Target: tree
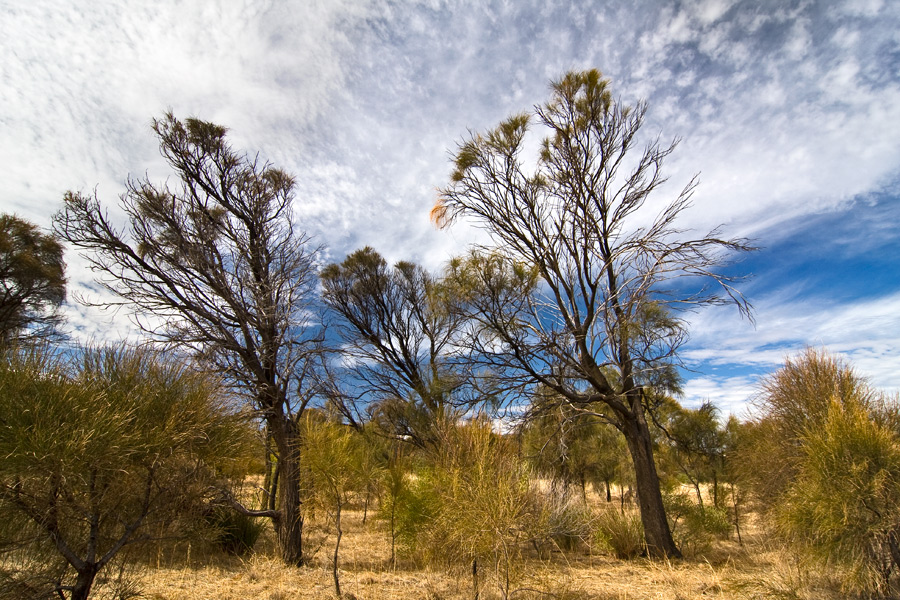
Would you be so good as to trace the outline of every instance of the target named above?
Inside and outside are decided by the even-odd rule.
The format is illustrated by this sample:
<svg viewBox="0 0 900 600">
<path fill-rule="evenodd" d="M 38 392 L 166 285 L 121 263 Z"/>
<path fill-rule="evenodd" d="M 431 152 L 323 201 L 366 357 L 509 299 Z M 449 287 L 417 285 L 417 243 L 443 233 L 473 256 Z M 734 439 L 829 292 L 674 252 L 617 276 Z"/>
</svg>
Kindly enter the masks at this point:
<svg viewBox="0 0 900 600">
<path fill-rule="evenodd" d="M 679 469 L 694 487 L 699 506 L 703 508 L 703 500 L 701 492 L 701 484 L 707 481 L 713 481 L 713 503 L 715 508 L 719 508 L 719 478 L 724 467 L 725 432 L 718 420 L 718 410 L 712 403 L 705 401 L 695 410 L 678 406 L 670 417 L 666 428 L 671 440 L 673 458 Z"/>
<path fill-rule="evenodd" d="M 563 495 L 567 497 L 570 485 L 576 484 L 580 487 L 583 499 L 586 504 L 586 484 L 591 482 L 599 493 L 599 485 L 604 484 L 607 503 L 612 501 L 611 483 L 618 478 L 624 447 L 621 443 L 621 435 L 606 421 L 593 415 L 585 415 L 545 391 L 539 390 L 521 427 L 522 444 L 526 456 L 539 472 L 564 486 Z"/>
<path fill-rule="evenodd" d="M 267 509 L 251 513 L 272 518 L 282 558 L 291 565 L 303 563 L 298 419 L 315 395 L 316 386 L 310 384 L 317 358 L 317 340 L 310 322 L 310 304 L 316 283 L 315 254 L 307 235 L 297 230 L 292 217 L 294 178 L 257 158 L 235 153 L 226 140 L 226 128 L 196 119 L 181 121 L 169 114 L 152 122 L 162 154 L 177 176 L 178 188 L 153 184 L 147 179 L 130 179 L 119 204 L 130 222 L 127 233 L 116 229 L 96 197 L 67 192 L 63 209 L 53 217 L 57 235 L 82 250 L 102 285 L 118 298 L 110 303 L 129 306 L 139 327 L 159 343 L 188 350 L 203 364 L 220 373 L 250 401 L 265 425 L 277 451 L 277 496 L 270 494 Z"/>
<path fill-rule="evenodd" d="M 58 310 L 66 296 L 65 266 L 62 246 L 54 236 L 43 233 L 34 225 L 16 216 L 4 214 L 0 216 L 0 339 L 7 342 L 25 337 L 42 338 L 55 335 L 62 318 Z"/>
<path fill-rule="evenodd" d="M 226 397 L 217 381 L 174 359 L 136 348 L 93 348 L 77 350 L 68 358 L 43 346 L 5 350 L 0 362 L 0 510 L 22 547 L 48 551 L 67 562 L 67 572 L 54 585 L 56 594 L 69 590 L 71 600 L 84 600 L 90 595 L 96 577 L 125 547 L 145 541 L 166 530 L 171 521 L 198 504 L 217 477 L 218 471 L 235 467 L 248 448 L 240 436 L 246 432 L 238 415 L 226 408 Z"/>
<path fill-rule="evenodd" d="M 499 372 L 515 373 L 508 381 L 525 386 L 540 383 L 573 407 L 589 412 L 593 403 L 604 403 L 610 410 L 610 420 L 623 433 L 631 455 L 648 550 L 652 556 L 678 556 L 665 515 L 647 422 L 647 409 L 652 407 L 652 391 L 675 389 L 677 352 L 687 333 L 678 311 L 705 305 L 734 303 L 748 316 L 750 307 L 733 287 L 733 279 L 719 272 L 729 254 L 750 249 L 745 240 L 721 239 L 718 230 L 689 240 L 675 222 L 688 205 L 697 181 L 693 180 L 654 218 L 645 220 L 647 199 L 665 181 L 660 167 L 677 145 L 651 141 L 637 157 L 631 155 L 647 108 L 644 102 L 633 108 L 613 100 L 608 83 L 596 70 L 569 73 L 552 84 L 552 100 L 535 108 L 536 121 L 550 133 L 542 144 L 536 168 L 529 170 L 523 163 L 526 133 L 533 119 L 529 114 L 514 115 L 484 135 L 474 134 L 458 146 L 450 185 L 442 190 L 431 216 L 438 226 L 445 227 L 460 217 L 470 218 L 489 233 L 494 244 L 451 266 L 464 288 L 471 289 L 469 313 L 480 333 L 471 340 L 477 357 Z"/>
<path fill-rule="evenodd" d="M 434 447 L 440 436 L 441 427 L 453 422 L 471 381 L 461 375 L 459 364 L 454 361 L 454 342 L 459 336 L 463 322 L 439 281 L 421 267 L 409 262 L 400 262 L 392 267 L 372 248 L 367 247 L 350 254 L 342 263 L 329 265 L 322 270 L 323 300 L 336 318 L 334 324 L 358 389 L 348 394 L 352 401 L 363 401 L 376 422 L 394 437 L 408 441 L 421 448 Z"/>
</svg>

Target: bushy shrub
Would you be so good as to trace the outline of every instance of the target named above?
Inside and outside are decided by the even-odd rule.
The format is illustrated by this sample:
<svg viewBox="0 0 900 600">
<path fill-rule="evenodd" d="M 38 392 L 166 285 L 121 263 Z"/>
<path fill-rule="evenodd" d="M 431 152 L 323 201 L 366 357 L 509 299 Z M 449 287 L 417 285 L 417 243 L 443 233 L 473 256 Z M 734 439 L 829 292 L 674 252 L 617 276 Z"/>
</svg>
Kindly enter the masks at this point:
<svg viewBox="0 0 900 600">
<path fill-rule="evenodd" d="M 225 552 L 237 556 L 244 556 L 252 552 L 265 527 L 264 521 L 258 518 L 251 517 L 225 506 L 215 506 L 211 510 L 207 518 L 208 525 L 211 527 L 215 544 Z"/>
<path fill-rule="evenodd" d="M 98 573 L 105 573 L 124 549 L 157 536 L 170 535 L 171 523 L 199 508 L 209 489 L 219 483 L 222 473 L 233 473 L 244 447 L 242 419 L 229 408 L 222 387 L 214 380 L 186 364 L 142 348 L 87 348 L 58 353 L 45 346 L 6 349 L 0 356 L 0 512 L 8 526 L 0 529 L 28 535 L 15 541 L 45 555 L 49 562 L 65 559 L 69 567 L 61 582 L 57 579 L 57 592 L 70 587 L 72 599 L 88 599 Z"/>
<path fill-rule="evenodd" d="M 728 511 L 725 507 L 720 508 L 698 504 L 691 495 L 681 490 L 664 492 L 664 501 L 672 532 L 679 546 L 686 555 L 695 555 L 708 549 L 714 539 L 727 537 L 731 531 L 732 525 Z"/>
<path fill-rule="evenodd" d="M 892 578 L 898 567 L 900 536 L 900 441 L 893 432 L 877 423 L 862 405 L 833 402 L 821 431 L 809 432 L 803 439 L 803 457 L 798 475 L 777 511 L 779 530 L 809 554 L 827 564 L 837 564 L 847 568 L 846 588 L 857 591 L 889 593 L 894 585 Z"/>
<path fill-rule="evenodd" d="M 620 559 L 632 559 L 644 554 L 646 549 L 642 522 L 639 513 L 634 510 L 621 511 L 615 508 L 609 507 L 598 513 L 596 522 L 597 540 L 615 556 Z"/>
</svg>

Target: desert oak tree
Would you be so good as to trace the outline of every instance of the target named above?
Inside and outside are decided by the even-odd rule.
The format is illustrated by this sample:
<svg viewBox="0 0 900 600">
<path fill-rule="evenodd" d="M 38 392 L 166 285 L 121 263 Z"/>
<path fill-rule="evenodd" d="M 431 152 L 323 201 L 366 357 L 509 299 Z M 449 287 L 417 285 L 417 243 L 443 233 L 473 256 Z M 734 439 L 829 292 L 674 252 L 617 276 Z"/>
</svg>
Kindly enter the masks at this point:
<svg viewBox="0 0 900 600">
<path fill-rule="evenodd" d="M 94 194 L 66 193 L 63 209 L 54 218 L 56 233 L 82 251 L 101 283 L 118 298 L 118 303 L 131 308 L 137 324 L 157 341 L 192 352 L 197 359 L 215 369 L 247 397 L 266 426 L 278 453 L 278 496 L 270 495 L 268 507 L 254 513 L 272 518 L 283 560 L 290 564 L 303 563 L 298 420 L 316 390 L 309 384 L 319 336 L 310 322 L 309 304 L 317 281 L 314 260 L 317 252 L 306 234 L 296 229 L 292 216 L 294 177 L 260 160 L 234 151 L 226 140 L 226 128 L 193 118 L 182 121 L 169 114 L 152 122 L 162 154 L 177 176 L 177 186 L 153 184 L 148 178 L 128 180 L 120 205 L 129 220 L 127 231 L 118 231 Z"/>
<path fill-rule="evenodd" d="M 0 216 L 0 340 L 11 341 L 23 338 L 44 338 L 58 333 L 57 328 L 62 319 L 58 309 L 65 299 L 66 293 L 65 267 L 62 244 L 53 236 L 40 231 L 37 226 L 16 216 L 5 214 Z"/>
<path fill-rule="evenodd" d="M 663 505 L 647 419 L 656 392 L 677 387 L 677 349 L 687 336 L 679 311 L 702 305 L 735 303 L 745 315 L 750 307 L 719 269 L 732 253 L 750 249 L 744 240 L 722 239 L 717 229 L 692 240 L 675 223 L 688 206 L 697 181 L 692 180 L 656 217 L 646 218 L 648 197 L 665 181 L 660 167 L 677 145 L 650 141 L 639 155 L 633 152 L 647 105 L 627 106 L 613 99 L 608 83 L 598 71 L 571 72 L 552 84 L 552 98 L 529 114 L 514 115 L 486 134 L 473 134 L 458 146 L 451 183 L 442 190 L 431 217 L 441 228 L 461 217 L 474 221 L 489 233 L 494 244 L 476 250 L 469 259 L 450 266 L 471 292 L 471 316 L 477 324 L 475 354 L 499 371 L 518 373 L 519 383 L 541 384 L 576 409 L 602 414 L 592 408 L 604 404 L 607 417 L 623 434 L 631 456 L 648 552 L 654 556 L 678 556 Z M 535 169 L 528 169 L 523 158 L 527 130 L 535 122 L 547 131 Z"/>
<path fill-rule="evenodd" d="M 366 247 L 351 254 L 341 263 L 326 266 L 322 271 L 323 301 L 334 317 L 334 329 L 341 340 L 343 353 L 350 358 L 352 376 L 345 378 L 345 393 L 351 405 L 363 401 L 375 422 L 390 435 L 423 448 L 435 448 L 442 428 L 458 416 L 458 406 L 466 396 L 468 384 L 454 353 L 454 342 L 462 330 L 462 320 L 458 312 L 452 309 L 452 300 L 442 293 L 441 282 L 419 266 L 409 262 L 400 262 L 392 267 L 372 248 Z M 349 392 L 352 380 L 358 382 L 356 393 Z"/>
</svg>

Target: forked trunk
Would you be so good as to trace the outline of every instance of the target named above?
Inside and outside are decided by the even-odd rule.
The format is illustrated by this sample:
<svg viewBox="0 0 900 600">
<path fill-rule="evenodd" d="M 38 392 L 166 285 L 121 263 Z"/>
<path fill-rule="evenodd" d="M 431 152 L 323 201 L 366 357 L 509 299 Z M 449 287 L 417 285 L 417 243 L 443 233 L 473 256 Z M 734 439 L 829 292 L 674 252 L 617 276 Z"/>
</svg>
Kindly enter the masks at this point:
<svg viewBox="0 0 900 600">
<path fill-rule="evenodd" d="M 636 490 L 648 553 L 652 557 L 680 558 L 681 554 L 675 543 L 668 523 L 660 489 L 660 483 L 654 460 L 650 433 L 641 405 L 632 405 L 634 413 L 627 419 L 623 419 L 623 430 L 632 460 L 635 474 Z"/>
<path fill-rule="evenodd" d="M 71 593 L 71 600 L 88 600 L 96 576 L 99 569 L 95 563 L 86 564 L 85 568 L 79 571 Z"/>
</svg>

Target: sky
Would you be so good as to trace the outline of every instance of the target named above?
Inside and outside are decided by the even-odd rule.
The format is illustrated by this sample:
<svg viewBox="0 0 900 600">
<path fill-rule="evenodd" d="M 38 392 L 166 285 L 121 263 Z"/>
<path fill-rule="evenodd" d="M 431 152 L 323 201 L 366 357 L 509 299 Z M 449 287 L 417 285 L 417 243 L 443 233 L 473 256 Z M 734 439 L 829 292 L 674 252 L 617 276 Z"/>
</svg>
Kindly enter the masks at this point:
<svg viewBox="0 0 900 600">
<path fill-rule="evenodd" d="M 295 211 L 299 224 L 325 248 L 324 261 L 339 261 L 351 251 L 370 244 L 390 261 L 413 260 L 435 270 L 485 234 L 464 225 L 438 231 L 428 219 L 439 189 L 449 183 L 452 151 L 469 132 L 480 132 L 549 98 L 549 82 L 572 69 L 598 68 L 610 81 L 615 98 L 628 104 L 647 100 L 646 139 L 682 140 L 664 168 L 670 181 L 656 193 L 658 203 L 673 199 L 695 173 L 701 182 L 680 224 L 701 234 L 720 224 L 726 235 L 751 237 L 760 250 L 744 258 L 736 270 L 751 276 L 739 287 L 756 309 L 754 323 L 740 317 L 735 308 L 710 308 L 691 315 L 691 339 L 681 352 L 686 365 L 683 402 L 690 407 L 709 399 L 727 413 L 744 416 L 761 378 L 810 345 L 839 355 L 875 386 L 893 393 L 900 390 L 900 45 L 900 3 L 887 0 L 699 1 L 409 0 L 92 0 L 0 0 L 0 212 L 14 213 L 47 228 L 66 191 L 96 192 L 113 216 L 127 176 L 164 181 L 169 174 L 150 129 L 151 119 L 171 110 L 177 117 L 196 117 L 228 126 L 232 144 L 297 176 Z M 68 252 L 69 328 L 75 338 L 114 340 L 133 335 L 127 315 L 84 308 L 75 298 L 98 293 L 83 259 Z"/>
</svg>

